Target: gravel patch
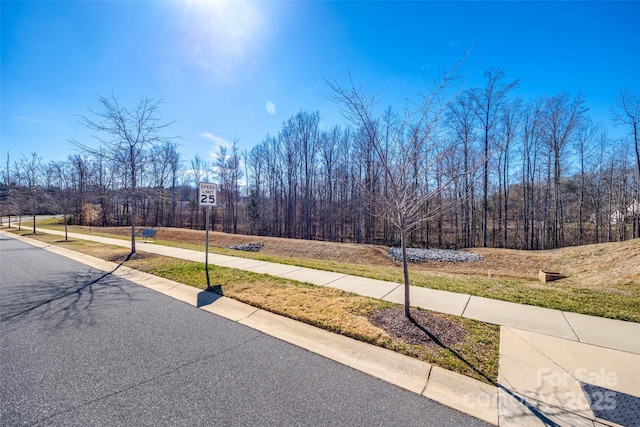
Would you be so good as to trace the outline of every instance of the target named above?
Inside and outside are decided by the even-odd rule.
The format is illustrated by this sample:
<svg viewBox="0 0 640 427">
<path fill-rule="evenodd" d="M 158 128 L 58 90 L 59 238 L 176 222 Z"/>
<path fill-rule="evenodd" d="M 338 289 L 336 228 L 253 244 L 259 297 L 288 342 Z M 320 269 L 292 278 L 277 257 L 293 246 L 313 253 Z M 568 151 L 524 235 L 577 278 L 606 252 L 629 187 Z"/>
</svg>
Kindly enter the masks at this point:
<svg viewBox="0 0 640 427">
<path fill-rule="evenodd" d="M 444 262 L 474 262 L 483 261 L 483 258 L 479 255 L 468 252 L 452 250 L 438 249 L 429 249 L 407 248 L 407 261 L 416 263 L 429 261 Z M 394 261 L 402 261 L 402 252 L 401 248 L 390 248 L 389 253 Z"/>
<path fill-rule="evenodd" d="M 260 250 L 264 245 L 264 243 L 262 242 L 258 242 L 256 243 L 251 243 L 238 245 L 228 246 L 227 248 L 235 250 L 239 250 L 252 252 L 256 252 Z"/>
</svg>

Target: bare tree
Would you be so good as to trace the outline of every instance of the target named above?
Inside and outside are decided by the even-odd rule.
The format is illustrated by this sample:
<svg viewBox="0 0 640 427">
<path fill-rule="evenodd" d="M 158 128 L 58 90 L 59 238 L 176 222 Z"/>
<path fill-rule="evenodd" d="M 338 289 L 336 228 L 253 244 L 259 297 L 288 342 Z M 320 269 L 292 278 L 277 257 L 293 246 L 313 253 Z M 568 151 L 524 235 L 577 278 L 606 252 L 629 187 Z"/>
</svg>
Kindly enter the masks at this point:
<svg viewBox="0 0 640 427">
<path fill-rule="evenodd" d="M 30 157 L 22 156 L 19 164 L 19 168 L 21 171 L 21 175 L 25 180 L 28 191 L 28 197 L 30 200 L 30 206 L 33 219 L 33 233 L 36 234 L 36 216 L 37 202 L 38 198 L 42 194 L 35 194 L 39 193 L 37 188 L 41 165 L 42 157 L 38 156 L 36 152 L 32 152 Z"/>
<path fill-rule="evenodd" d="M 521 173 L 523 196 L 522 200 L 524 245 L 525 249 L 539 249 L 539 222 L 538 213 L 536 207 L 536 177 L 539 173 L 540 167 L 542 130 L 542 113 L 543 107 L 546 101 L 543 97 L 531 102 L 524 108 L 523 115 L 523 127 L 521 147 L 522 158 Z"/>
<path fill-rule="evenodd" d="M 79 154 L 76 154 L 68 157 L 69 164 L 68 165 L 74 189 L 75 213 L 81 212 L 89 186 L 89 161 L 87 157 Z M 78 215 L 79 219 L 77 225 L 83 225 L 82 219 L 82 215 Z"/>
<path fill-rule="evenodd" d="M 51 162 L 51 168 L 54 174 L 59 192 L 59 196 L 57 198 L 57 203 L 63 215 L 64 228 L 65 232 L 65 241 L 68 241 L 68 224 L 67 215 L 69 212 L 71 204 L 71 181 L 70 172 L 71 168 L 69 163 L 61 161 L 62 162 Z"/>
<path fill-rule="evenodd" d="M 155 200 L 155 218 L 153 222 L 155 226 L 164 222 L 165 205 L 167 205 L 168 199 L 166 188 L 170 179 L 172 179 L 172 190 L 175 186 L 174 178 L 172 176 L 174 165 L 179 162 L 179 155 L 176 144 L 170 141 L 166 141 L 161 144 L 153 146 L 150 151 L 150 161 L 151 169 L 150 184 L 151 188 L 149 193 Z M 171 201 L 172 208 L 175 203 Z"/>
<path fill-rule="evenodd" d="M 238 146 L 238 140 L 234 138 L 231 148 L 231 153 L 229 154 L 226 146 L 220 146 L 216 158 L 215 169 L 219 184 L 218 190 L 219 194 L 219 200 L 224 200 L 224 207 L 222 219 L 223 231 L 237 233 L 238 227 L 238 207 L 240 199 L 240 187 L 239 183 L 242 178 L 241 161 L 240 152 Z"/>
<path fill-rule="evenodd" d="M 599 129 L 590 121 L 585 121 L 580 127 L 577 132 L 577 137 L 574 142 L 580 170 L 579 175 L 580 180 L 579 187 L 578 227 L 579 234 L 578 239 L 578 244 L 582 246 L 585 233 L 584 224 L 584 213 L 586 201 L 586 176 L 587 158 L 592 157 L 596 135 Z"/>
<path fill-rule="evenodd" d="M 302 150 L 301 154 L 302 178 L 302 211 L 303 225 L 302 236 L 306 239 L 312 239 L 312 204 L 313 192 L 315 185 L 316 159 L 318 148 L 318 126 L 320 118 L 318 110 L 314 112 L 300 112 L 296 117 L 296 128 Z"/>
<path fill-rule="evenodd" d="M 121 168 L 124 178 L 123 183 L 129 199 L 129 222 L 131 229 L 131 253 L 136 253 L 135 238 L 137 189 L 144 169 L 148 148 L 152 145 L 168 139 L 160 134 L 172 123 L 161 123 L 157 116 L 158 110 L 162 101 L 156 101 L 143 96 L 135 107 L 130 109 L 121 105 L 117 96 L 112 92 L 110 96 L 104 96 L 98 95 L 97 99 L 100 109 L 90 112 L 92 117 L 82 116 L 79 121 L 89 129 L 95 132 L 95 138 L 100 142 L 101 148 L 97 149 L 77 141 L 70 141 L 81 151 L 90 153 L 95 156 L 106 156 L 116 161 Z"/>
<path fill-rule="evenodd" d="M 611 108 L 613 115 L 614 123 L 618 125 L 628 125 L 633 136 L 633 141 L 636 157 L 637 175 L 638 183 L 640 183 L 640 144 L 639 140 L 640 136 L 640 94 L 634 92 L 629 89 L 624 89 L 619 91 L 617 99 L 617 104 Z M 634 237 L 640 237 L 640 213 L 635 211 L 636 203 L 640 202 L 640 189 L 636 188 L 635 195 L 635 202 L 632 206 L 634 211 L 633 213 L 634 219 Z"/>
<path fill-rule="evenodd" d="M 506 102 L 500 114 L 498 129 L 498 142 L 502 167 L 499 171 L 501 177 L 499 185 L 501 189 L 499 196 L 502 200 L 500 212 L 502 212 L 502 226 L 503 230 L 502 241 L 504 247 L 508 247 L 508 226 L 510 182 L 509 177 L 511 172 L 510 163 L 512 146 L 520 129 L 521 99 L 517 98 L 511 102 Z"/>
<path fill-rule="evenodd" d="M 475 136 L 474 131 L 474 114 L 472 100 L 469 91 L 465 91 L 459 95 L 448 110 L 446 124 L 450 131 L 455 142 L 462 147 L 462 165 L 464 171 L 470 169 L 471 159 L 475 154 L 474 149 Z M 472 176 L 465 174 L 463 178 L 464 180 L 462 187 L 462 222 L 464 238 L 464 247 L 472 247 L 475 243 L 474 235 L 475 223 L 475 192 Z"/>
<path fill-rule="evenodd" d="M 264 211 L 267 217 L 268 229 L 270 234 L 277 237 L 282 237 L 285 222 L 286 210 L 284 201 L 285 195 L 285 177 L 287 170 L 284 161 L 284 157 L 281 153 L 282 147 L 282 142 L 280 137 L 274 137 L 267 135 L 263 141 L 264 153 L 266 159 L 267 191 L 270 197 L 268 199 L 270 202 L 268 206 L 264 206 Z"/>
<path fill-rule="evenodd" d="M 587 110 L 584 106 L 584 100 L 580 95 L 572 99 L 568 93 L 562 92 L 547 101 L 545 114 L 544 125 L 546 139 L 550 152 L 549 166 L 551 166 L 549 172 L 553 171 L 553 220 L 551 230 L 552 234 L 551 239 L 555 248 L 559 247 L 560 243 L 564 244 L 564 214 L 561 194 L 562 160 L 566 150 L 574 139 Z M 551 185 L 551 179 L 548 184 Z"/>
<path fill-rule="evenodd" d="M 633 136 L 633 141 L 635 149 L 638 177 L 640 179 L 640 144 L 639 140 L 640 136 L 640 94 L 635 93 L 629 89 L 619 90 L 617 102 L 619 103 L 611 108 L 614 121 L 617 125 L 627 125 L 631 127 L 631 132 Z"/>
<path fill-rule="evenodd" d="M 606 198 L 609 165 L 612 163 L 609 160 L 611 147 L 614 145 L 608 135 L 606 128 L 602 127 L 597 133 L 593 147 L 593 152 L 585 158 L 586 181 L 585 185 L 590 207 L 592 211 L 591 221 L 594 223 L 594 239 L 593 243 L 600 243 L 602 240 L 602 228 L 604 221 L 604 215 Z M 608 214 L 606 217 L 611 218 Z"/>
<path fill-rule="evenodd" d="M 331 240 L 335 240 L 336 234 L 336 220 L 337 216 L 335 199 L 337 186 L 336 171 L 338 162 L 339 144 L 342 132 L 337 125 L 330 131 L 321 132 L 319 140 L 320 146 L 319 150 L 320 154 L 320 165 L 322 185 L 321 190 L 322 200 L 321 204 L 320 217 L 324 219 L 321 228 L 322 237 Z"/>
<path fill-rule="evenodd" d="M 482 241 L 483 247 L 487 247 L 488 215 L 489 174 L 490 142 L 493 135 L 498 117 L 498 113 L 502 107 L 508 93 L 519 84 L 519 79 L 509 83 L 500 83 L 504 76 L 504 70 L 498 70 L 490 69 L 485 72 L 485 77 L 487 81 L 486 87 L 481 89 L 479 88 L 472 91 L 471 95 L 476 108 L 476 113 L 482 127 L 485 163 L 483 167 L 483 230 Z"/>
<path fill-rule="evenodd" d="M 241 195 L 240 182 L 244 177 L 241 163 L 242 157 L 238 145 L 238 139 L 234 138 L 232 144 L 230 157 L 228 162 L 228 166 L 230 170 L 231 181 L 233 216 L 233 232 L 238 233 L 238 213 Z"/>
<path fill-rule="evenodd" d="M 381 168 L 388 184 L 388 191 L 380 195 L 384 215 L 399 231 L 403 258 L 404 286 L 404 315 L 410 319 L 410 287 L 407 256 L 407 235 L 424 221 L 437 217 L 444 205 L 435 206 L 425 214 L 425 205 L 439 196 L 453 181 L 453 177 L 443 177 L 434 173 L 445 157 L 452 153 L 437 140 L 436 129 L 439 119 L 452 100 L 444 96 L 448 87 L 455 78 L 454 73 L 462 62 L 460 61 L 424 94 L 420 94 L 420 103 L 410 103 L 403 117 L 399 117 L 382 133 L 379 125 L 380 119 L 374 114 L 374 108 L 378 101 L 377 95 L 368 95 L 351 82 L 350 87 L 344 87 L 338 84 L 329 84 L 335 93 L 332 99 L 342 105 L 341 109 L 346 118 L 361 130 L 370 143 L 376 155 L 377 167 Z"/>
<path fill-rule="evenodd" d="M 298 237 L 295 232 L 296 228 L 298 196 L 299 179 L 300 175 L 301 152 L 300 141 L 297 136 L 295 117 L 291 117 L 284 125 L 278 136 L 281 148 L 279 153 L 281 158 L 280 164 L 284 169 L 285 182 L 286 184 L 283 188 L 285 197 L 284 206 L 285 211 L 284 220 L 284 231 L 286 237 Z"/>
<path fill-rule="evenodd" d="M 249 230 L 251 234 L 255 233 L 262 234 L 266 232 L 265 216 L 266 217 L 265 207 L 268 202 L 265 193 L 268 193 L 269 186 L 268 182 L 273 178 L 267 172 L 267 166 L 268 146 L 264 141 L 254 147 L 245 156 L 245 162 L 247 173 L 247 181 L 249 196 L 249 200 L 246 207 L 249 223 Z"/>
</svg>

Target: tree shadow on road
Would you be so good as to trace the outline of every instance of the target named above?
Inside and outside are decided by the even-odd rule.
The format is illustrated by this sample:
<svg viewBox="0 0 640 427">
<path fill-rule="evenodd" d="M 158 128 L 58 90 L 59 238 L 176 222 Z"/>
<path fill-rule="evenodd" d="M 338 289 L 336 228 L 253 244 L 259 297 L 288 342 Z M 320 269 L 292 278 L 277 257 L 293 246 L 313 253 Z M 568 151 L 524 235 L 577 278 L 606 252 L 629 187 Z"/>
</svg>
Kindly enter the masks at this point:
<svg viewBox="0 0 640 427">
<path fill-rule="evenodd" d="M 25 284 L 4 287 L 2 300 L 0 304 L 1 318 L 2 322 L 9 322 L 34 316 L 38 318 L 46 318 L 52 322 L 54 326 L 69 321 L 80 323 L 91 322 L 91 314 L 89 310 L 96 301 L 97 293 L 107 296 L 114 303 L 133 300 L 133 296 L 130 291 L 123 286 L 120 279 L 112 274 L 122 266 L 122 262 L 109 272 L 89 271 L 82 274 L 52 274 L 45 284 L 36 286 Z"/>
</svg>

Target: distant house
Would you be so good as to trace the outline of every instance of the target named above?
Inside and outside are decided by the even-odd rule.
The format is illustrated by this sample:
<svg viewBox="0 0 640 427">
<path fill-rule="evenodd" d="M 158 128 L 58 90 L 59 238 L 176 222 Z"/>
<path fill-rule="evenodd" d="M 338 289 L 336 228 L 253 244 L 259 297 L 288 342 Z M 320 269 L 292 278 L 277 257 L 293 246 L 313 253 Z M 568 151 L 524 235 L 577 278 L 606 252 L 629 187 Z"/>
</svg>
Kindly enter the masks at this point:
<svg viewBox="0 0 640 427">
<path fill-rule="evenodd" d="M 611 213 L 610 220 L 611 224 L 623 223 L 624 221 L 625 216 L 620 210 L 616 209 Z"/>
<path fill-rule="evenodd" d="M 626 211 L 626 215 L 631 216 L 640 216 L 640 202 L 634 199 L 632 203 L 627 207 Z"/>
<path fill-rule="evenodd" d="M 636 217 L 640 216 L 640 202 L 634 199 L 630 205 L 628 205 L 624 212 L 618 209 L 614 210 L 611 214 L 610 219 L 611 224 L 624 223 L 626 219 L 632 221 Z"/>
</svg>

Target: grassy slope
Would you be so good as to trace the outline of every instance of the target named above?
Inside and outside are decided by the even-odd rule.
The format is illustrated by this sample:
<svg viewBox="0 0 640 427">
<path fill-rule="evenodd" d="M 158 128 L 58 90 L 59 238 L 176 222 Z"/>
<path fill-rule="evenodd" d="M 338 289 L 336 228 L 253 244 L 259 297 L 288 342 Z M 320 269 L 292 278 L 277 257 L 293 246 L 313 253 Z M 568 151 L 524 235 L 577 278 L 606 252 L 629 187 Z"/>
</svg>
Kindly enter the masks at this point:
<svg viewBox="0 0 640 427">
<path fill-rule="evenodd" d="M 504 249 L 476 248 L 469 250 L 483 256 L 484 262 L 454 263 L 428 263 L 411 265 L 411 285 L 439 289 L 597 316 L 640 322 L 640 238 L 624 242 L 608 243 L 543 251 L 527 251 Z M 311 241 L 211 232 L 210 237 L 211 252 L 284 263 L 398 282 L 403 280 L 400 266 L 391 260 L 385 247 L 379 246 Z M 184 229 L 159 228 L 157 244 L 175 245 L 203 251 L 204 232 Z M 256 253 L 228 250 L 226 246 L 258 241 L 266 243 L 260 252 Z M 538 281 L 538 272 L 542 269 L 561 272 L 569 277 L 558 281 L 543 284 Z M 129 231 L 128 227 L 103 229 L 108 235 L 125 238 Z M 86 232 L 86 228 L 72 227 L 76 231 Z M 92 233 L 99 232 L 94 226 Z"/>
</svg>

